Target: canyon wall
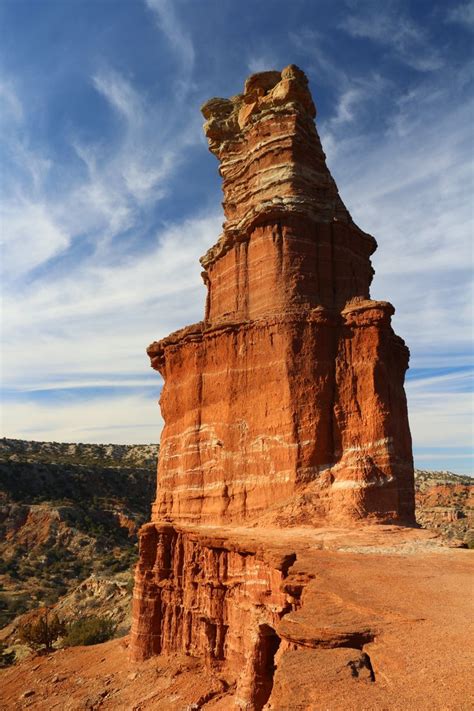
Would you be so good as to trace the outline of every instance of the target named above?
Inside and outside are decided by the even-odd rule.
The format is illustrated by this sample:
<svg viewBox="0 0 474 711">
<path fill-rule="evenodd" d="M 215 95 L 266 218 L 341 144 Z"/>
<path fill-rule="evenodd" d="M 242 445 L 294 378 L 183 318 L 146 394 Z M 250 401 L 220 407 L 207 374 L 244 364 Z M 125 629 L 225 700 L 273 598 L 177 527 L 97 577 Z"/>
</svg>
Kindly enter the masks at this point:
<svg viewBox="0 0 474 711">
<path fill-rule="evenodd" d="M 232 543 L 224 538 L 189 531 L 168 525 L 148 524 L 142 531 L 139 564 L 137 568 L 135 594 L 137 602 L 131 644 L 137 660 L 143 660 L 155 654 L 180 652 L 205 659 L 208 663 L 226 670 L 242 670 L 237 695 L 259 709 L 268 698 L 272 687 L 273 659 L 281 641 L 274 629 L 282 616 L 298 607 L 299 587 L 284 589 L 283 585 L 288 569 L 297 557 L 293 554 L 273 557 L 250 545 Z"/>
<path fill-rule="evenodd" d="M 165 524 L 151 523 L 143 527 L 140 545 L 140 559 L 136 573 L 134 623 L 130 642 L 136 662 L 158 654 L 174 655 L 183 653 L 201 659 L 221 681 L 223 691 L 230 691 L 234 699 L 232 707 L 247 711 L 260 711 L 273 697 L 273 690 L 288 703 L 267 708 L 294 708 L 290 702 L 292 675 L 301 684 L 310 683 L 319 674 L 344 680 L 374 681 L 374 674 L 367 651 L 383 617 L 354 604 L 348 605 L 339 595 L 321 590 L 316 575 L 306 572 L 308 561 L 303 560 L 303 568 L 295 566 L 296 554 L 283 545 L 274 545 L 267 540 L 231 529 L 227 531 Z M 297 659 L 301 672 L 288 675 L 285 668 Z M 305 612 L 306 600 L 310 604 L 312 614 Z"/>
</svg>

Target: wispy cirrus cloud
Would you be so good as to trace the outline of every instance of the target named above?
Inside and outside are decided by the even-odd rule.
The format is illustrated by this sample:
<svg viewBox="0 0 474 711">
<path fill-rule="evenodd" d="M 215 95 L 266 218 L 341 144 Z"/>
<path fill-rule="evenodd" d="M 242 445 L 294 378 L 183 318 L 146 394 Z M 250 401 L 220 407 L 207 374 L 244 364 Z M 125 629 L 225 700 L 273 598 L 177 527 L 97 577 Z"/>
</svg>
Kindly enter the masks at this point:
<svg viewBox="0 0 474 711">
<path fill-rule="evenodd" d="M 190 89 L 193 70 L 195 63 L 195 48 L 189 31 L 185 29 L 177 14 L 176 9 L 179 3 L 168 0 L 145 0 L 148 7 L 153 13 L 156 19 L 159 28 L 167 39 L 175 54 L 179 63 L 179 75 L 177 82 L 180 98 L 184 98 Z"/>
<path fill-rule="evenodd" d="M 4 121 L 13 119 L 18 122 L 23 119 L 23 108 L 17 96 L 12 83 L 3 78 L 0 81 L 0 103 L 1 109 L 0 116 L 0 120 Z"/>
<path fill-rule="evenodd" d="M 275 69 L 278 65 L 277 61 L 273 52 L 266 50 L 264 52 L 252 53 L 248 58 L 246 64 L 249 72 L 256 73 Z"/>
<path fill-rule="evenodd" d="M 2 108 L 0 122 L 2 130 L 1 146 L 4 157 L 5 173 L 7 164 L 10 174 L 8 180 L 3 179 L 0 184 L 1 199 L 0 210 L 2 272 L 6 283 L 16 280 L 46 262 L 51 258 L 66 249 L 70 243 L 70 235 L 61 225 L 54 214 L 54 210 L 50 210 L 43 198 L 41 186 L 51 167 L 51 162 L 44 154 L 31 148 L 28 134 L 25 128 L 25 114 L 23 105 L 12 82 L 3 78 L 0 82 L 0 100 Z"/>
<path fill-rule="evenodd" d="M 339 147 L 330 162 L 344 199 L 357 223 L 379 239 L 380 247 L 373 257 L 376 273 L 372 291 L 375 296 L 393 301 L 397 307 L 396 327 L 409 342 L 417 359 L 428 359 L 440 349 L 440 336 L 453 350 L 469 354 L 472 342 L 472 331 L 468 325 L 472 316 L 472 169 L 469 150 L 472 134 L 471 120 L 473 107 L 469 105 L 446 112 L 435 125 L 430 120 L 433 108 L 431 102 L 414 95 L 409 105 L 403 104 L 403 135 L 399 134 L 397 120 L 393 122 L 377 145 L 373 145 L 369 135 L 343 139 L 333 138 Z M 420 314 L 424 323 L 420 329 Z"/>
<path fill-rule="evenodd" d="M 124 78 L 119 72 L 110 69 L 100 71 L 91 78 L 94 86 L 119 113 L 131 124 L 138 128 L 143 122 L 145 117 L 146 105 L 144 99 L 131 83 Z"/>
<path fill-rule="evenodd" d="M 175 328 L 177 323 L 184 324 L 201 319 L 205 297 L 198 260 L 219 230 L 221 216 L 217 214 L 197 217 L 165 229 L 155 235 L 154 248 L 133 259 L 123 259 L 121 264 L 90 263 L 72 275 L 63 274 L 54 280 L 33 284 L 21 292 L 5 295 L 3 324 L 5 387 L 9 390 L 45 391 L 71 388 L 71 374 L 75 374 L 75 387 L 89 387 L 92 380 L 97 387 L 110 387 L 112 378 L 115 386 L 136 388 L 139 384 L 136 378 L 130 378 L 131 373 L 146 374 L 148 365 L 145 348 L 151 339 L 162 337 Z M 34 344 L 35 366 L 31 374 L 26 366 L 31 353 L 25 343 Z M 159 383 L 159 377 L 156 373 L 154 382 Z"/>
<path fill-rule="evenodd" d="M 14 108 L 14 114 L 8 124 L 3 141 L 12 166 L 7 192 L 2 203 L 3 266 L 6 272 L 25 274 L 58 255 L 72 244 L 85 239 L 94 254 L 107 253 L 113 248 L 115 238 L 133 229 L 142 230 L 145 223 L 143 211 L 155 209 L 157 202 L 165 197 L 169 178 L 179 167 L 184 149 L 200 140 L 198 116 L 175 118 L 173 109 L 168 105 L 168 111 L 163 111 L 161 106 L 149 101 L 119 71 L 102 68 L 90 78 L 91 85 L 103 98 L 112 114 L 124 120 L 114 140 L 107 144 L 87 142 L 71 132 L 70 144 L 85 172 L 66 186 L 60 185 L 54 194 L 46 184 L 51 171 L 59 168 L 51 157 L 30 148 L 28 129 L 23 123 L 24 114 L 20 97 L 8 86 L 8 101 Z M 85 259 L 79 248 L 78 257 Z"/>
<path fill-rule="evenodd" d="M 372 97 L 372 100 L 380 102 L 382 91 L 393 90 L 393 84 L 389 76 L 382 76 L 378 70 L 361 71 L 360 67 L 352 64 L 346 65 L 338 60 L 338 42 L 332 37 L 312 28 L 304 27 L 297 32 L 293 31 L 289 33 L 289 38 L 297 55 L 305 58 L 306 69 L 316 88 L 326 87 L 336 95 L 336 103 L 340 104 L 342 95 L 348 94 L 354 104 L 356 99 L 366 101 Z M 351 121 L 354 115 L 350 113 Z"/>
<path fill-rule="evenodd" d="M 0 222 L 2 226 L 2 257 L 4 273 L 9 278 L 13 275 L 18 278 L 44 263 L 67 248 L 70 242 L 69 235 L 54 220 L 54 218 L 44 203 L 36 203 L 21 198 L 0 206 Z"/>
<path fill-rule="evenodd" d="M 474 30 L 474 0 L 469 0 L 469 1 L 450 8 L 447 12 L 446 21 L 449 22 L 458 24 L 470 30 Z"/>
<path fill-rule="evenodd" d="M 3 424 L 3 436 L 28 439 L 100 443 L 115 442 L 133 444 L 158 442 L 162 421 L 158 406 L 148 391 L 140 394 L 122 394 L 105 397 L 103 393 L 85 400 L 76 400 L 70 397 L 55 400 L 53 406 L 51 401 L 38 402 L 33 400 L 26 400 L 8 403 L 8 419 Z"/>
<path fill-rule="evenodd" d="M 472 415 L 474 402 L 473 395 L 473 371 L 468 369 L 454 369 L 454 372 L 409 379 L 406 386 L 410 409 L 410 421 L 415 447 L 415 461 L 419 467 L 432 468 L 436 469 L 450 461 L 449 469 L 471 474 L 474 466 L 472 445 L 474 438 Z"/>
<path fill-rule="evenodd" d="M 431 41 L 427 33 L 420 24 L 413 21 L 403 9 L 402 5 L 394 0 L 389 0 L 383 4 L 375 0 L 365 0 L 361 3 L 350 0 L 348 4 L 349 14 L 340 22 L 340 27 L 352 37 L 370 40 L 384 47 L 389 51 L 400 61 L 421 72 L 430 72 L 439 69 L 443 64 L 442 55 Z"/>
<path fill-rule="evenodd" d="M 222 219 L 215 162 L 207 153 L 197 106 L 215 91 L 224 95 L 239 91 L 247 73 L 297 63 L 307 71 L 319 110 L 318 127 L 330 167 L 356 223 L 379 239 L 372 296 L 392 301 L 396 305 L 395 328 L 407 341 L 412 353 L 407 389 L 417 458 L 445 467 L 466 470 L 469 440 L 466 368 L 472 363 L 470 269 L 470 188 L 472 177 L 470 162 L 470 74 L 462 62 L 471 3 L 461 2 L 450 8 L 436 0 L 430 13 L 400 2 L 300 3 L 289 11 L 283 0 L 272 1 L 272 19 L 264 2 L 241 14 L 227 3 L 146 0 L 130 4 L 92 41 L 94 26 L 103 22 L 100 2 L 82 14 L 88 43 L 66 24 L 60 25 L 74 54 L 62 54 L 59 71 L 48 24 L 34 29 L 44 44 L 34 57 L 32 37 L 17 36 L 22 48 L 0 85 L 3 188 L 3 236 L 10 249 L 2 324 L 7 434 L 34 438 L 121 442 L 157 440 L 160 420 L 156 404 L 161 378 L 149 369 L 144 347 L 150 341 L 202 317 L 204 301 L 198 258 L 216 239 Z M 284 12 L 285 23 L 275 21 Z"/>
</svg>

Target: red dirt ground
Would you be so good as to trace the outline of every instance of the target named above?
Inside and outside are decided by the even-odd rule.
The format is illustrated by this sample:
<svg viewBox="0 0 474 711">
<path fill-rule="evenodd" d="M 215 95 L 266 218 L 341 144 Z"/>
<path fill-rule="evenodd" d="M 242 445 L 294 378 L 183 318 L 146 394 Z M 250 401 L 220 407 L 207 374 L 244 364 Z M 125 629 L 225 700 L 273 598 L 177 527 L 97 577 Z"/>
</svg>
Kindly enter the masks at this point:
<svg viewBox="0 0 474 711">
<path fill-rule="evenodd" d="M 323 529 L 265 530 L 226 529 L 226 534 L 251 540 L 275 552 L 296 551 L 298 559 L 290 572 L 307 580 L 301 608 L 281 619 L 281 634 L 288 630 L 301 646 L 278 659 L 272 694 L 266 708 L 281 711 L 370 711 L 393 710 L 466 711 L 473 707 L 472 664 L 474 660 L 470 645 L 473 607 L 472 551 L 444 548 L 426 531 L 388 527 L 367 527 L 350 531 Z M 143 663 L 131 663 L 128 658 L 128 637 L 100 645 L 60 650 L 48 656 L 34 656 L 0 673 L 1 709 L 75 710 L 88 709 L 187 711 L 204 708 L 208 711 L 230 711 L 235 707 L 233 679 L 219 677 L 219 669 L 206 669 L 201 660 L 185 656 L 155 657 Z M 365 633 L 363 652 L 369 655 L 375 682 L 365 668 L 356 675 L 352 670 L 359 651 L 347 647 L 327 648 L 324 641 L 359 632 Z"/>
</svg>

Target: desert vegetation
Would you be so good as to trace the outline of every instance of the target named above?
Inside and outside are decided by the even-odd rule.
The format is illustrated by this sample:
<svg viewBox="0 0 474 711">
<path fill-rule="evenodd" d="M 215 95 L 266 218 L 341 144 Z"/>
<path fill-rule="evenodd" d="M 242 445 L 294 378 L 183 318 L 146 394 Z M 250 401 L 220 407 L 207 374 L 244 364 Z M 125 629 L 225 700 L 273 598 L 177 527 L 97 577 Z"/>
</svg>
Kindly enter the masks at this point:
<svg viewBox="0 0 474 711">
<path fill-rule="evenodd" d="M 124 633 L 128 630 L 134 566 L 137 556 L 137 530 L 148 518 L 155 487 L 157 446 L 80 445 L 3 440 L 0 444 L 0 667 L 14 663 L 16 649 L 27 645 L 24 629 L 20 631 L 21 625 L 29 625 L 29 635 L 39 632 L 28 617 L 36 610 L 55 608 L 59 626 L 55 646 L 84 645 L 96 643 Z M 451 540 L 461 539 L 470 547 L 474 546 L 472 534 L 472 479 L 445 472 L 419 471 L 415 475 L 417 494 L 417 518 L 422 525 L 434 528 Z"/>
<path fill-rule="evenodd" d="M 4 439 L 0 443 L 0 628 L 4 627 L 20 615 L 41 605 L 52 605 L 91 577 L 100 580 L 116 580 L 130 589 L 137 550 L 137 530 L 148 517 L 155 481 L 157 447 L 152 445 L 134 446 L 46 443 Z"/>
</svg>

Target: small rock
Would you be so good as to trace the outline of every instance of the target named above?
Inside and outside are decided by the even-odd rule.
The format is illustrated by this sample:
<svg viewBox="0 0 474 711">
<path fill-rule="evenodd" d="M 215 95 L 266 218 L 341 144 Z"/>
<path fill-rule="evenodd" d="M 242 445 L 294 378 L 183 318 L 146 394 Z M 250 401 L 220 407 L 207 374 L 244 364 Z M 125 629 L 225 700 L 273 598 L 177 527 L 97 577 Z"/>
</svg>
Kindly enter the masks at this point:
<svg viewBox="0 0 474 711">
<path fill-rule="evenodd" d="M 32 696 L 36 693 L 35 690 L 27 690 L 19 697 L 22 699 L 27 698 Z"/>
</svg>

